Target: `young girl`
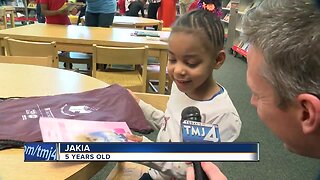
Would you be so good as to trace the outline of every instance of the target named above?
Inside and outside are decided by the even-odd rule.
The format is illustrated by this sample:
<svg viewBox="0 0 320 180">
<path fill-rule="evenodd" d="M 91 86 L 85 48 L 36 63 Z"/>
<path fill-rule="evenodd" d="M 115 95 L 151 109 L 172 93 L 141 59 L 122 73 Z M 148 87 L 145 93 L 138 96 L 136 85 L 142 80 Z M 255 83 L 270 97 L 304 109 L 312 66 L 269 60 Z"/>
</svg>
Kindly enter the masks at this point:
<svg viewBox="0 0 320 180">
<path fill-rule="evenodd" d="M 40 0 L 41 7 L 41 11 L 44 16 L 45 16 L 47 25 L 48 24 L 54 24 L 69 25 L 71 24 L 69 19 L 68 16 L 69 13 L 67 8 L 62 10 L 60 8 L 65 4 L 66 0 Z"/>
<path fill-rule="evenodd" d="M 224 30 L 219 18 L 215 14 L 205 10 L 196 10 L 188 13 L 179 18 L 175 23 L 168 41 L 169 47 L 169 59 L 167 67 L 169 75 L 173 82 L 172 90 L 165 113 L 158 110 L 135 97 L 143 111 L 146 118 L 155 129 L 159 130 L 157 142 L 181 142 L 182 138 L 180 134 L 180 129 L 181 113 L 184 108 L 190 106 L 194 106 L 198 107 L 203 117 L 202 122 L 208 124 L 218 124 L 222 142 L 233 142 L 239 135 L 241 127 L 241 122 L 238 114 L 225 88 L 213 79 L 212 72 L 215 69 L 219 69 L 225 60 L 225 53 L 223 49 L 224 39 Z M 169 179 L 173 177 L 180 179 L 184 179 L 186 174 L 186 169 L 189 164 L 178 162 L 143 162 L 142 164 L 150 167 L 149 174 L 144 174 L 144 177 L 148 176 L 154 179 Z M 129 139 L 140 142 L 150 141 L 145 137 L 141 137 L 133 135 L 128 135 Z"/>
</svg>

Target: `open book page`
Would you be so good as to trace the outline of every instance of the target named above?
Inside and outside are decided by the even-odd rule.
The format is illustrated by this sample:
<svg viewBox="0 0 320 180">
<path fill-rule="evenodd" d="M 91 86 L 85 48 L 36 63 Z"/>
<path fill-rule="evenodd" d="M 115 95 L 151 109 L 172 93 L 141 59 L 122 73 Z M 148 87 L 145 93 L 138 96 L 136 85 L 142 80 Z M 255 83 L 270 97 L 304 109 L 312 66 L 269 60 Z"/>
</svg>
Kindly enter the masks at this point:
<svg viewBox="0 0 320 180">
<path fill-rule="evenodd" d="M 63 10 L 68 9 L 66 10 L 71 11 L 75 8 L 80 6 L 84 6 L 86 4 L 82 3 L 74 3 L 68 2 L 67 4 L 67 2 L 60 8 L 59 9 L 59 10 Z"/>
<path fill-rule="evenodd" d="M 126 142 L 128 141 L 124 134 L 128 133 L 132 134 L 130 130 L 125 122 L 114 122 L 96 121 L 74 120 L 67 119 L 49 118 L 45 118 L 41 117 L 39 121 L 42 137 L 44 142 Z"/>
</svg>

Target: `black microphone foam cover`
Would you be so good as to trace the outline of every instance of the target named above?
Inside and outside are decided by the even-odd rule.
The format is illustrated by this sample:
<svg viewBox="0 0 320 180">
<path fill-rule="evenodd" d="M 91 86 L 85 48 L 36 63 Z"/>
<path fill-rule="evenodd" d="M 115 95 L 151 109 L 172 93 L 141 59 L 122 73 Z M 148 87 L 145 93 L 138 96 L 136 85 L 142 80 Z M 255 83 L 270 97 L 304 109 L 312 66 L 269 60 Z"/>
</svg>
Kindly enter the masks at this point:
<svg viewBox="0 0 320 180">
<path fill-rule="evenodd" d="M 184 109 L 183 110 L 181 114 L 181 120 L 187 120 L 201 122 L 201 118 L 200 111 L 197 107 L 193 106 L 189 106 Z"/>
</svg>

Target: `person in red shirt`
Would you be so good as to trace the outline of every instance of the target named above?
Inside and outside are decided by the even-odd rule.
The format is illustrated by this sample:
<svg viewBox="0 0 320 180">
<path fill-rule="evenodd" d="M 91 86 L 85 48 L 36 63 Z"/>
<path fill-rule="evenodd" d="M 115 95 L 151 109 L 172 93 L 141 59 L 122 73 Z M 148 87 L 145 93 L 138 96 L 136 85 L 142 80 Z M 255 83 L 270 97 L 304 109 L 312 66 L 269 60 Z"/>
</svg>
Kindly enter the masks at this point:
<svg viewBox="0 0 320 180">
<path fill-rule="evenodd" d="M 162 0 L 161 3 L 160 8 L 158 10 L 158 18 L 159 20 L 163 20 L 163 27 L 169 27 L 175 22 L 176 18 L 176 4 L 177 0 Z"/>
<path fill-rule="evenodd" d="M 117 5 L 118 3 L 119 12 L 121 15 L 125 15 L 125 0 L 118 0 L 118 1 Z"/>
<path fill-rule="evenodd" d="M 49 24 L 54 24 L 69 25 L 71 24 L 69 19 L 68 17 L 68 13 L 69 13 L 67 9 L 62 10 L 58 10 L 65 4 L 66 0 L 40 0 L 41 6 L 41 11 L 46 18 L 46 23 Z"/>
</svg>

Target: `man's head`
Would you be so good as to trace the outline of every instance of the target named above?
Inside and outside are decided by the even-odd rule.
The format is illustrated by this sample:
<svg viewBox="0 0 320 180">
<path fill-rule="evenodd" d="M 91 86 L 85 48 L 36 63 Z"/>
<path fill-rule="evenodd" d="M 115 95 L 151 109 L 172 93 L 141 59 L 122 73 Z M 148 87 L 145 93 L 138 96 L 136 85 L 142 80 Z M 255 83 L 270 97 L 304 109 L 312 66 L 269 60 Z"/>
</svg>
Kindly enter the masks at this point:
<svg viewBox="0 0 320 180">
<path fill-rule="evenodd" d="M 247 78 L 248 84 L 253 93 L 251 103 L 257 107 L 257 111 L 259 116 L 262 120 L 286 145 L 288 149 L 300 154 L 320 158 L 320 49 L 320 10 L 316 6 L 312 0 L 268 0 L 263 2 L 258 6 L 250 11 L 243 17 L 243 24 L 244 38 L 251 44 L 248 54 L 248 65 Z"/>
</svg>

